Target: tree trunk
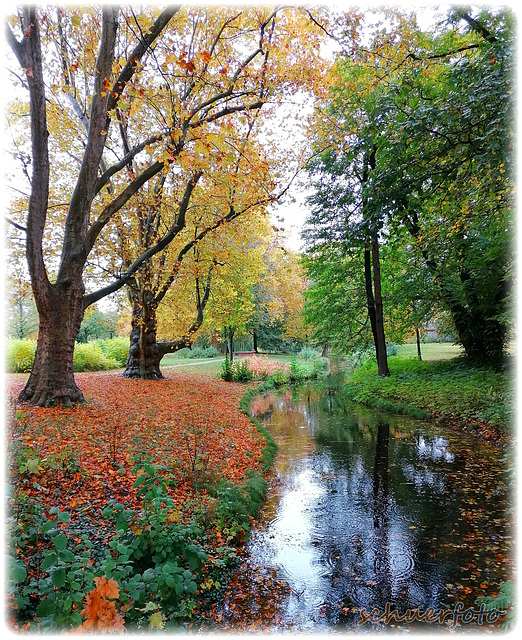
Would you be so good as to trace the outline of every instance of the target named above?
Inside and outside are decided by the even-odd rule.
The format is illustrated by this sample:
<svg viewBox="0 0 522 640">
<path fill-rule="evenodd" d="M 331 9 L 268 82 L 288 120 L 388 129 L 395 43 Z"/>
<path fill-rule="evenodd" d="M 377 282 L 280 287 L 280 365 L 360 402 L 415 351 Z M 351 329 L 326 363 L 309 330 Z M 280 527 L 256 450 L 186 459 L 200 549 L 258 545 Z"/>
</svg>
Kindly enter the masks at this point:
<svg viewBox="0 0 522 640">
<path fill-rule="evenodd" d="M 253 334 L 253 352 L 256 354 L 258 354 L 258 347 L 257 336 L 255 328 L 254 328 L 252 332 Z"/>
<path fill-rule="evenodd" d="M 322 350 L 321 357 L 325 357 L 324 358 L 328 357 L 328 353 L 329 343 L 327 340 L 324 345 Z"/>
<path fill-rule="evenodd" d="M 227 348 L 229 360 L 231 362 L 233 362 L 234 356 L 234 339 L 235 327 L 227 327 Z"/>
<path fill-rule="evenodd" d="M 372 241 L 371 246 L 366 246 L 364 253 L 365 275 L 365 285 L 368 311 L 374 343 L 379 376 L 389 376 L 384 328 L 383 307 L 381 289 L 380 270 L 379 249 L 377 241 Z"/>
<path fill-rule="evenodd" d="M 379 344 L 376 337 L 377 335 L 377 330 L 375 310 L 375 302 L 373 292 L 371 260 L 371 255 L 369 246 L 365 246 L 364 253 L 365 283 L 365 287 L 368 313 L 375 349 L 377 361 L 379 358 Z"/>
<path fill-rule="evenodd" d="M 74 403 L 85 401 L 83 395 L 74 380 L 73 357 L 75 342 L 83 316 L 83 285 L 80 279 L 75 286 L 52 285 L 37 293 L 37 303 L 39 314 L 39 329 L 36 354 L 31 373 L 25 387 L 19 396 L 19 401 L 43 407 L 48 407 L 61 404 L 70 407 Z"/>
<path fill-rule="evenodd" d="M 384 327 L 384 321 L 380 271 L 379 243 L 376 239 L 372 244 L 372 255 L 373 277 L 375 312 L 376 334 L 376 341 L 378 344 L 377 358 L 378 370 L 378 376 L 390 376 L 388 365 L 386 343 Z"/>
<path fill-rule="evenodd" d="M 419 328 L 415 326 L 416 338 L 417 350 L 418 358 L 421 362 L 422 361 L 421 348 L 420 335 Z"/>
<path fill-rule="evenodd" d="M 132 329 L 131 327 L 129 354 L 124 372 L 122 377 L 156 380 L 162 379 L 163 376 L 159 368 L 159 353 L 156 338 L 157 323 L 155 306 L 142 298 L 141 302 L 134 299 L 133 306 Z"/>
<path fill-rule="evenodd" d="M 133 303 L 133 313 L 129 352 L 126 367 L 122 377 L 159 380 L 163 378 L 160 368 L 161 359 L 168 353 L 173 353 L 191 344 L 191 337 L 199 330 L 204 318 L 204 310 L 209 298 L 212 267 L 208 272 L 206 285 L 202 296 L 198 277 L 195 282 L 196 294 L 196 317 L 184 336 L 176 340 L 157 343 L 157 323 L 156 312 L 159 301 L 150 288 L 150 272 L 144 269 L 141 274 L 143 279 L 147 281 L 147 287 L 141 286 L 135 281 L 134 286 L 128 286 Z"/>
</svg>

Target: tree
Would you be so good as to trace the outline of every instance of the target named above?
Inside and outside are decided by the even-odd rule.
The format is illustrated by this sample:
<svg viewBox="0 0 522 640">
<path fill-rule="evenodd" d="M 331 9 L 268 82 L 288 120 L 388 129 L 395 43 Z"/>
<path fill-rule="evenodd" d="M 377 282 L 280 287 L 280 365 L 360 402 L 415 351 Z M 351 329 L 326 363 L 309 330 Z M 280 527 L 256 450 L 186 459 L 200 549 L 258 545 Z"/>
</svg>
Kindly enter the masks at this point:
<svg viewBox="0 0 522 640">
<path fill-rule="evenodd" d="M 8 21 L 6 38 L 25 75 L 19 82 L 29 93 L 32 173 L 26 226 L 27 234 L 26 251 L 32 286 L 39 315 L 38 343 L 34 366 L 20 400 L 43 406 L 83 401 L 83 395 L 74 380 L 72 362 L 74 343 L 86 307 L 124 286 L 144 262 L 167 246 L 181 229 L 192 193 L 202 176 L 198 170 L 185 172 L 183 197 L 176 203 L 176 222 L 108 285 L 86 294 L 84 279 L 87 261 L 108 225 L 146 183 L 175 166 L 189 165 L 200 130 L 211 130 L 222 117 L 261 108 L 286 72 L 283 89 L 290 92 L 308 67 L 299 59 L 289 64 L 281 57 L 277 35 L 290 40 L 296 27 L 294 16 L 267 9 L 243 11 L 232 8 L 216 10 L 215 17 L 203 22 L 190 10 L 181 10 L 179 6 L 141 12 L 105 5 L 100 9 L 42 10 L 27 5 Z M 137 122 L 137 143 L 112 161 L 122 111 L 154 110 L 154 93 L 162 94 L 163 105 L 172 97 L 173 102 L 166 121 L 160 116 L 150 120 L 145 129 Z M 44 255 L 49 210 L 61 210 L 54 198 L 54 184 L 66 195 L 62 231 L 56 263 L 56 277 L 51 279 Z M 237 54 L 218 58 L 214 50 L 193 51 L 186 48 L 185 32 L 200 25 L 218 30 L 214 40 L 224 40 Z M 65 122 L 70 123 L 78 139 L 71 154 L 80 167 L 70 164 L 65 175 L 54 175 L 59 163 L 51 162 L 50 148 L 67 136 Z M 309 50 L 300 49 L 304 59 L 317 53 L 317 37 Z M 176 100 L 173 88 L 180 76 L 183 92 Z M 126 176 L 125 169 L 140 158 L 136 172 Z"/>
<path fill-rule="evenodd" d="M 329 237 L 338 242 L 349 223 L 351 233 L 364 231 L 399 238 L 406 230 L 415 262 L 430 273 L 430 283 L 422 305 L 436 294 L 442 305 L 450 311 L 458 336 L 468 356 L 498 359 L 502 355 L 507 333 L 510 290 L 513 282 L 510 238 L 513 186 L 511 169 L 513 144 L 510 117 L 512 110 L 512 30 L 510 13 L 503 10 L 492 13 L 485 12 L 478 20 L 459 10 L 456 17 L 471 25 L 471 33 L 448 28 L 437 35 L 420 33 L 413 19 L 396 14 L 398 26 L 378 31 L 368 47 L 354 41 L 351 58 L 340 56 L 332 71 L 338 75 L 321 117 L 328 128 L 316 136 L 326 150 L 313 166 L 321 178 L 316 182 L 314 227 L 308 233 L 314 242 Z M 355 204 L 354 193 L 360 194 L 361 209 Z M 349 164 L 358 154 L 363 162 Z M 367 273 L 372 260 L 365 258 Z"/>
<path fill-rule="evenodd" d="M 370 344 L 373 338 L 371 332 L 367 310 L 367 303 L 364 282 L 363 256 L 361 250 L 347 252 L 344 247 L 334 243 L 326 244 L 307 252 L 303 259 L 304 267 L 307 275 L 308 285 L 304 293 L 305 299 L 304 312 L 306 324 L 309 328 L 311 339 L 316 343 L 322 345 L 328 344 L 337 353 L 347 353 L 359 344 Z"/>
<path fill-rule="evenodd" d="M 472 30 L 452 41 L 446 35 L 434 40 L 431 50 L 414 56 L 409 64 L 381 96 L 380 111 L 384 114 L 380 150 L 381 163 L 373 186 L 375 193 L 374 204 L 410 233 L 418 258 L 423 260 L 430 272 L 442 303 L 451 312 L 458 337 L 468 356 L 475 358 L 500 359 L 506 343 L 513 262 L 509 229 L 512 224 L 513 199 L 512 148 L 512 92 L 513 38 L 510 12 L 484 13 L 478 20 L 459 10 L 457 17 L 472 25 Z"/>
<path fill-rule="evenodd" d="M 358 71 L 352 72 L 349 65 L 341 63 L 334 70 L 343 80 L 333 85 L 330 98 L 327 102 L 326 113 L 330 121 L 335 120 L 332 142 L 332 132 L 326 132 L 326 140 L 319 138 L 316 144 L 318 148 L 324 150 L 309 165 L 308 171 L 315 191 L 307 200 L 313 208 L 304 233 L 311 248 L 323 242 L 336 242 L 336 249 L 344 247 L 346 256 L 350 248 L 362 246 L 364 253 L 364 278 L 367 310 L 374 343 L 379 375 L 389 376 L 384 328 L 379 238 L 384 222 L 383 216 L 372 207 L 368 187 L 372 180 L 376 165 L 376 134 L 371 120 L 366 116 L 373 107 L 374 98 L 372 94 L 353 110 L 346 110 L 346 97 L 358 89 L 356 85 L 367 83 L 367 76 Z M 324 112 L 322 108 L 318 117 Z"/>
</svg>

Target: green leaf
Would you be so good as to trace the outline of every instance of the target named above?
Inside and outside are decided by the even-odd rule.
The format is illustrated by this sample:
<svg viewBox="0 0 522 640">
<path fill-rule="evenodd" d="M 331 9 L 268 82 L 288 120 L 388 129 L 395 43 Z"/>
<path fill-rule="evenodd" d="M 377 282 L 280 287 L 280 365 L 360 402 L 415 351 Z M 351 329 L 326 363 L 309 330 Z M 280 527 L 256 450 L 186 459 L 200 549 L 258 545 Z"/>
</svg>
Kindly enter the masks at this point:
<svg viewBox="0 0 522 640">
<path fill-rule="evenodd" d="M 66 579 L 66 572 L 65 568 L 59 568 L 58 570 L 53 573 L 51 577 L 51 581 L 53 585 L 59 588 L 63 586 L 64 586 Z"/>
<path fill-rule="evenodd" d="M 56 553 L 52 552 L 45 557 L 41 567 L 43 571 L 46 571 L 51 567 L 55 565 L 57 560 L 57 556 Z"/>
<path fill-rule="evenodd" d="M 146 475 L 140 475 L 136 480 L 133 485 L 133 488 L 137 488 L 143 484 L 148 478 L 148 476 Z"/>
<path fill-rule="evenodd" d="M 67 549 L 63 549 L 65 550 L 60 551 L 58 556 L 61 561 L 69 563 L 70 562 L 74 561 L 75 557 L 74 553 Z"/>
<path fill-rule="evenodd" d="M 60 512 L 58 515 L 57 521 L 60 522 L 69 522 L 70 520 L 70 514 L 67 512 Z"/>
<path fill-rule="evenodd" d="M 48 520 L 42 525 L 41 530 L 43 533 L 47 533 L 53 529 L 55 525 L 55 522 L 51 520 Z"/>
<path fill-rule="evenodd" d="M 40 602 L 36 610 L 36 617 L 40 618 L 50 616 L 55 610 L 55 603 L 54 599 L 47 598 Z"/>
<path fill-rule="evenodd" d="M 22 582 L 26 579 L 27 575 L 27 571 L 25 565 L 23 561 L 19 560 L 12 565 L 10 572 L 11 579 L 17 584 Z"/>
<path fill-rule="evenodd" d="M 150 568 L 143 573 L 142 578 L 145 582 L 151 581 L 154 577 L 154 570 Z"/>
<path fill-rule="evenodd" d="M 56 548 L 60 550 L 66 549 L 65 548 L 67 544 L 67 537 L 62 533 L 60 533 L 53 538 L 53 542 Z"/>
</svg>

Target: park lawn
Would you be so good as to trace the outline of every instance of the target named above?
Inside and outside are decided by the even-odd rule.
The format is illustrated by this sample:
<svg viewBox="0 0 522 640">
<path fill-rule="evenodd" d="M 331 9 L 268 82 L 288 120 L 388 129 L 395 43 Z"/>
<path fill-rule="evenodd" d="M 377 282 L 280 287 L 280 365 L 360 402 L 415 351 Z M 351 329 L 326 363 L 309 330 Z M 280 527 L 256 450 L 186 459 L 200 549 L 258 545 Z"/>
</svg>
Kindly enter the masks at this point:
<svg viewBox="0 0 522 640">
<path fill-rule="evenodd" d="M 463 350 L 461 346 L 450 343 L 432 343 L 421 343 L 421 356 L 424 361 L 450 359 L 462 354 Z M 409 343 L 398 346 L 398 356 L 408 356 L 417 357 L 417 345 L 414 343 Z"/>
</svg>

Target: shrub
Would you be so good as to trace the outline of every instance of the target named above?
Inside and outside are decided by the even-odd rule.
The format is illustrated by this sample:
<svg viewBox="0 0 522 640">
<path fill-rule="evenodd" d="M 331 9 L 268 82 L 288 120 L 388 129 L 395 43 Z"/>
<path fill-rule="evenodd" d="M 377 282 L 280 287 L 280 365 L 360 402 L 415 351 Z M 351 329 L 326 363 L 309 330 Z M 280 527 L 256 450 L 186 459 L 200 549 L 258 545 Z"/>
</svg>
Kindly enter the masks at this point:
<svg viewBox="0 0 522 640">
<path fill-rule="evenodd" d="M 36 341 L 28 339 L 13 339 L 7 341 L 6 350 L 6 370 L 11 373 L 25 373 L 31 371 L 36 350 Z"/>
<path fill-rule="evenodd" d="M 124 367 L 126 364 L 129 352 L 130 341 L 128 337 L 122 336 L 121 336 L 101 341 L 98 342 L 102 351 L 107 358 L 116 362 L 119 367 Z"/>
<path fill-rule="evenodd" d="M 73 358 L 73 366 L 75 372 L 86 371 L 97 371 L 113 369 L 118 367 L 118 363 L 104 354 L 99 344 L 94 341 L 89 343 L 76 343 Z"/>
<path fill-rule="evenodd" d="M 388 342 L 387 344 L 386 342 L 386 348 L 387 356 L 396 356 L 398 353 L 398 346 L 396 343 L 392 342 Z"/>
<path fill-rule="evenodd" d="M 315 360 L 319 357 L 319 353 L 317 350 L 310 347 L 303 347 L 299 353 L 300 357 L 306 360 Z"/>
<path fill-rule="evenodd" d="M 195 346 L 185 354 L 186 357 L 191 358 L 211 358 L 215 357 L 219 354 L 218 350 L 211 346 L 209 347 L 205 347 Z"/>
<path fill-rule="evenodd" d="M 359 368 L 363 366 L 368 360 L 375 358 L 374 350 L 369 346 L 357 347 L 354 351 L 353 351 L 346 357 L 346 361 L 348 370 L 354 371 Z"/>
</svg>

